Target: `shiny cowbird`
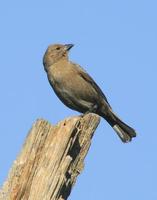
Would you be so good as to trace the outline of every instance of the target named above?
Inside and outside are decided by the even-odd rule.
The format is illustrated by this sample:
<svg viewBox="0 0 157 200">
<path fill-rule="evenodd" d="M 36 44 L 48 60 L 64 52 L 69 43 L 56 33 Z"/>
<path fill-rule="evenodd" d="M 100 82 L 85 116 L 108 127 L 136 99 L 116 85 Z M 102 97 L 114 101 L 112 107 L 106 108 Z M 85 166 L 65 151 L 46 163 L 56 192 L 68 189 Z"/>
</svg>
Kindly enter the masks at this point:
<svg viewBox="0 0 157 200">
<path fill-rule="evenodd" d="M 55 44 L 49 46 L 46 51 L 43 60 L 43 64 L 48 77 L 49 82 L 56 94 L 63 103 L 70 108 L 74 110 L 78 111 L 82 113 L 86 113 L 90 112 L 95 113 L 104 118 L 111 126 L 116 132 L 120 138 L 124 143 L 128 142 L 132 140 L 132 138 L 136 136 L 135 130 L 123 122 L 113 111 L 107 99 L 102 91 L 96 83 L 87 72 L 78 65 L 68 60 L 68 54 L 69 50 L 73 47 L 73 44 L 64 44 L 66 45 L 59 44 Z"/>
</svg>

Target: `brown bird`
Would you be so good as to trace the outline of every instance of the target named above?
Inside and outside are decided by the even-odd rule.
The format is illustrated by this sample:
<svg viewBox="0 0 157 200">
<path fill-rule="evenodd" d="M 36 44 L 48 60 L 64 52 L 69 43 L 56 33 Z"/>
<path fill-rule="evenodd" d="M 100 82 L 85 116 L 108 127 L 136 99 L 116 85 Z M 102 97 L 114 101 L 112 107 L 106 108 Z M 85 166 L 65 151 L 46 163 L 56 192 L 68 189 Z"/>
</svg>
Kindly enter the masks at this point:
<svg viewBox="0 0 157 200">
<path fill-rule="evenodd" d="M 68 60 L 68 54 L 69 50 L 73 47 L 73 44 L 68 44 L 64 45 L 60 44 L 56 44 L 54 45 L 50 45 L 47 49 L 44 56 L 43 60 L 43 64 L 48 77 L 49 82 L 56 94 L 63 103 L 70 108 L 74 110 L 78 111 L 82 113 L 86 113 L 90 112 L 95 113 L 104 118 L 111 126 L 116 132 L 120 138 L 124 143 L 131 141 L 133 137 L 136 137 L 136 133 L 135 130 L 126 124 L 113 112 L 111 107 L 107 99 L 102 91 L 99 87 L 87 72 L 78 65 Z"/>
</svg>

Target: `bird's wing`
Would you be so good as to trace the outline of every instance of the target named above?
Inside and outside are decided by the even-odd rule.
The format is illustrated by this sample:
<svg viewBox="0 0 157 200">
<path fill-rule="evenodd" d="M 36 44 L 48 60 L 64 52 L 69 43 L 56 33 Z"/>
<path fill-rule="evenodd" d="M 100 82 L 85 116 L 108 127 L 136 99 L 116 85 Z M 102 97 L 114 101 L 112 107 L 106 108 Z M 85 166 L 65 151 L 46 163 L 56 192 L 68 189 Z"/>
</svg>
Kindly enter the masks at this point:
<svg viewBox="0 0 157 200">
<path fill-rule="evenodd" d="M 102 96 L 108 105 L 110 107 L 111 107 L 106 97 L 100 88 L 92 78 L 83 68 L 76 64 L 74 65 L 77 66 L 78 72 L 83 79 L 90 83 L 97 92 L 99 94 Z"/>
</svg>

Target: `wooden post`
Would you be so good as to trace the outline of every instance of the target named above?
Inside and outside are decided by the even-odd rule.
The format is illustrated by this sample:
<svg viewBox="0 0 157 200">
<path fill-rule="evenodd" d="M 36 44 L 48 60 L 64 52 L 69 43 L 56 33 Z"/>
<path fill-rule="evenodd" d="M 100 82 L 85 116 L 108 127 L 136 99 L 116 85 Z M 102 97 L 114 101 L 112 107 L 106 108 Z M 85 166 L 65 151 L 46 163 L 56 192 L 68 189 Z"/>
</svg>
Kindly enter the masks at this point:
<svg viewBox="0 0 157 200">
<path fill-rule="evenodd" d="M 100 121 L 100 117 L 94 114 L 88 114 L 82 117 L 79 116 L 66 119 L 54 126 L 53 126 L 48 122 L 44 120 L 38 120 L 33 126 L 27 137 L 24 145 L 20 154 L 14 162 L 7 179 L 0 191 L 0 200 L 66 200 L 70 194 L 72 187 L 74 184 L 78 175 L 79 175 L 83 168 L 84 159 L 87 153 L 90 146 L 92 137 L 94 132 Z"/>
</svg>

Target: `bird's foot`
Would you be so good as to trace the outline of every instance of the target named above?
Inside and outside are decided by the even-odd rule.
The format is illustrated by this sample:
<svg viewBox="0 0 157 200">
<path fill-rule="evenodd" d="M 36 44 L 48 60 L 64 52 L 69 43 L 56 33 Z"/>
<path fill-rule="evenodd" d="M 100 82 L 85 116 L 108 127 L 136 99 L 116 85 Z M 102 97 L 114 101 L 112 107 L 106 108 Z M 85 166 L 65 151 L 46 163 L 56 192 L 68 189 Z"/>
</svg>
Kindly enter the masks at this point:
<svg viewBox="0 0 157 200">
<path fill-rule="evenodd" d="M 88 114 L 91 113 L 96 113 L 98 107 L 95 103 L 95 105 L 90 108 L 90 109 L 85 112 L 86 113 L 81 114 L 81 117 L 83 117 Z"/>
</svg>

